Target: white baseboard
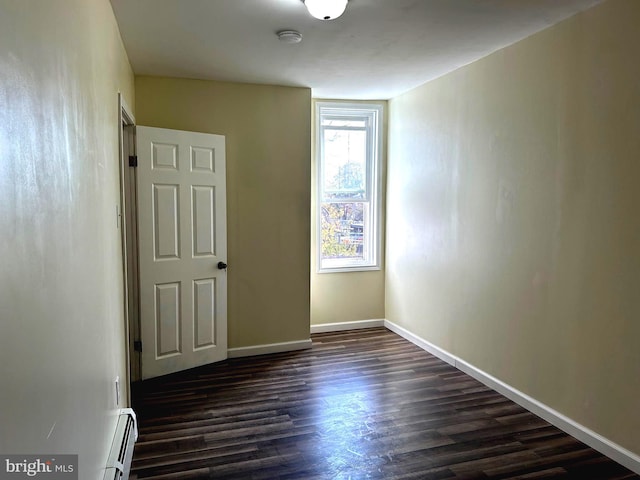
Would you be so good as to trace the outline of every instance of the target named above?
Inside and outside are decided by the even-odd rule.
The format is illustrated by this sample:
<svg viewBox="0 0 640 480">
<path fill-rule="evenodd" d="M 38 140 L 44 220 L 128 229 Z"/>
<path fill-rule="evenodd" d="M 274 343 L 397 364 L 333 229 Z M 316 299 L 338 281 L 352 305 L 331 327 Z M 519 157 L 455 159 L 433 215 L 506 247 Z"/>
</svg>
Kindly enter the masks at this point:
<svg viewBox="0 0 640 480">
<path fill-rule="evenodd" d="M 560 429 L 636 473 L 640 475 L 640 456 L 615 443 L 537 400 L 496 378 L 484 371 L 442 349 L 388 320 L 384 320 L 385 327 L 430 353 L 464 372 Z"/>
<path fill-rule="evenodd" d="M 312 341 L 310 339 L 304 340 L 269 344 L 232 348 L 227 350 L 228 358 L 236 358 L 284 352 L 308 349 L 312 347 Z"/>
<path fill-rule="evenodd" d="M 410 332 L 404 328 L 387 320 L 384 321 L 384 326 L 388 329 L 408 340 L 421 348 L 439 358 L 452 366 L 456 366 L 456 357 L 450 354 L 446 351 Z"/>
<path fill-rule="evenodd" d="M 370 320 L 363 320 L 346 322 L 321 324 L 311 325 L 310 329 L 310 333 L 325 333 L 329 332 L 350 330 L 368 328 L 381 327 L 385 326 L 385 319 L 372 319 Z"/>
</svg>

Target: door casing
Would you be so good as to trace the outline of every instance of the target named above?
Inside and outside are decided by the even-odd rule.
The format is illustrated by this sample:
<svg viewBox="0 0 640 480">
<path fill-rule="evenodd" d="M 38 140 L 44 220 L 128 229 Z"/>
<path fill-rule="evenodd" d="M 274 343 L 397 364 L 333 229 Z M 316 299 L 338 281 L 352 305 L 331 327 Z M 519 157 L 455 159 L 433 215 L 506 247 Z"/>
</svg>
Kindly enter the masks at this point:
<svg viewBox="0 0 640 480">
<path fill-rule="evenodd" d="M 134 341 L 139 338 L 139 318 L 137 281 L 138 277 L 137 266 L 137 242 L 135 188 L 135 170 L 129 166 L 129 156 L 135 156 L 135 119 L 122 94 L 118 92 L 118 110 L 119 114 L 118 125 L 119 147 L 120 204 L 118 210 L 118 226 L 121 232 L 121 243 L 123 278 L 123 298 L 125 343 L 127 399 L 127 406 L 131 406 L 130 384 L 140 379 L 140 354 L 134 350 Z"/>
</svg>

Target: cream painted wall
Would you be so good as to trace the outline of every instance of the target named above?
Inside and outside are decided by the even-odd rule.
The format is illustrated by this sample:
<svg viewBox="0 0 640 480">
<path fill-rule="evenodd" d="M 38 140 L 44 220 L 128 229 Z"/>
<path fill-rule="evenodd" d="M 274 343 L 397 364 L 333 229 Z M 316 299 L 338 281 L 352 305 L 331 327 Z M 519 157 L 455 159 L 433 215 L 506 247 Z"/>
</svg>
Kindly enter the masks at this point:
<svg viewBox="0 0 640 480">
<path fill-rule="evenodd" d="M 114 378 L 119 375 L 126 400 L 126 380 L 120 231 L 116 225 L 116 205 L 119 201 L 118 113 L 117 92 L 122 91 L 130 106 L 134 101 L 133 77 L 108 0 L 0 0 L 0 319 L 0 453 L 79 454 L 81 479 L 101 479 L 115 429 L 116 413 Z"/>
<path fill-rule="evenodd" d="M 384 296 L 384 283 L 385 279 L 384 266 L 385 191 L 386 173 L 386 155 L 388 123 L 388 108 L 387 101 L 350 101 L 348 103 L 359 103 L 380 104 L 384 106 L 382 135 L 383 139 L 381 165 L 381 218 L 382 240 L 381 250 L 383 257 L 381 261 L 381 270 L 376 271 L 328 273 L 318 274 L 317 253 L 317 218 L 316 211 L 317 167 L 315 151 L 315 101 L 313 102 L 312 121 L 312 193 L 311 228 L 311 324 L 314 325 L 384 318 L 385 311 Z M 340 101 L 340 100 L 324 100 L 320 101 Z"/>
<path fill-rule="evenodd" d="M 384 270 L 346 273 L 330 273 L 320 274 L 316 273 L 316 264 L 312 262 L 311 289 L 311 325 L 318 325 L 330 323 L 341 323 L 361 320 L 378 319 L 384 319 Z M 311 225 L 314 230 L 315 225 Z"/>
<path fill-rule="evenodd" d="M 150 77 L 136 77 L 136 122 L 141 125 L 221 134 L 226 136 L 227 167 L 228 279 L 228 336 L 230 348 L 309 339 L 309 302 L 310 122 L 311 97 L 309 89 Z"/>
<path fill-rule="evenodd" d="M 390 101 L 386 302 L 387 318 L 484 370 L 635 453 L 640 455 L 640 416 L 637 409 L 640 396 L 640 214 L 640 85 L 640 3 L 636 0 L 610 0 L 556 26 Z"/>
</svg>

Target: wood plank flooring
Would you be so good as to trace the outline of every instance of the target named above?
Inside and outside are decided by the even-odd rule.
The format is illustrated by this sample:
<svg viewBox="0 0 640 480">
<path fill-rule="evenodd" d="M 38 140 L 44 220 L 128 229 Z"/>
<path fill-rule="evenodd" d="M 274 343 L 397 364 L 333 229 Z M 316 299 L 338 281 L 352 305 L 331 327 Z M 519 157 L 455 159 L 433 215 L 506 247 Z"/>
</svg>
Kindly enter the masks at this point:
<svg viewBox="0 0 640 480">
<path fill-rule="evenodd" d="M 140 435 L 134 454 L 131 478 L 146 479 L 337 479 L 549 479 L 636 479 L 640 477 L 591 449 L 492 390 L 384 328 L 312 335 L 313 346 L 310 350 L 230 360 L 134 385 L 134 407 L 139 417 Z"/>
</svg>

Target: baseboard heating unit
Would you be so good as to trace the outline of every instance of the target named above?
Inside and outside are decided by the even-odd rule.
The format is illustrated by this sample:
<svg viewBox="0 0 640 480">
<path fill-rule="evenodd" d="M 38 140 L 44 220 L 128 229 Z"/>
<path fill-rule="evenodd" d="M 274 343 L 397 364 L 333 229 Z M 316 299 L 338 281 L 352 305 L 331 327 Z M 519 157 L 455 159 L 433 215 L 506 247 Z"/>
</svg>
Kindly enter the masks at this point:
<svg viewBox="0 0 640 480">
<path fill-rule="evenodd" d="M 120 411 L 113 441 L 107 463 L 104 480 L 128 480 L 133 455 L 134 445 L 138 437 L 137 422 L 135 412 L 129 408 L 120 409 Z"/>
</svg>

